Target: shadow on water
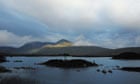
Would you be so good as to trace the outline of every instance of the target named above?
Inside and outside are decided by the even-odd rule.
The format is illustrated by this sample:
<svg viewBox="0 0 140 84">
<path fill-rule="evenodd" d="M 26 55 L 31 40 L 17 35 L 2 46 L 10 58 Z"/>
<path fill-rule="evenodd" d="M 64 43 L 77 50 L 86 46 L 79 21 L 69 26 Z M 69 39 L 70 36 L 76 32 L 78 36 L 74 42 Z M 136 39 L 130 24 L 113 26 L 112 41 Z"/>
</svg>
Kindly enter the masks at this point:
<svg viewBox="0 0 140 84">
<path fill-rule="evenodd" d="M 3 78 L 0 80 L 0 84 L 38 84 L 40 83 L 36 80 L 26 78 L 22 78 L 17 76 L 12 76 L 14 77 L 9 77 Z"/>
</svg>

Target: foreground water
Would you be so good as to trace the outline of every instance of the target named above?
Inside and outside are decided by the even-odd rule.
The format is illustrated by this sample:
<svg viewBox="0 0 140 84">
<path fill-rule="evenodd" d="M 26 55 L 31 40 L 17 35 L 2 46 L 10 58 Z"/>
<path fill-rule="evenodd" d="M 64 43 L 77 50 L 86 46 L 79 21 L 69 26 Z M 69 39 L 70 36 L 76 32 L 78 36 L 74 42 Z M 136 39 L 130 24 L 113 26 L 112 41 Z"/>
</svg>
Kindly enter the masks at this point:
<svg viewBox="0 0 140 84">
<path fill-rule="evenodd" d="M 101 65 L 102 66 L 85 68 L 71 69 L 66 69 L 50 67 L 41 65 L 37 65 L 37 63 L 45 62 L 46 61 L 52 59 L 63 59 L 63 57 L 8 57 L 6 58 L 10 61 L 9 62 L 1 63 L 0 66 L 2 66 L 11 70 L 13 71 L 9 73 L 0 73 L 0 84 L 140 84 L 140 73 L 138 72 L 130 72 L 118 70 L 113 70 L 117 67 L 115 66 L 126 67 L 140 67 L 140 60 L 112 60 L 112 59 L 107 57 L 103 58 L 98 58 L 88 57 L 90 58 L 84 57 L 69 57 L 66 59 L 82 59 L 87 60 L 93 62 L 95 61 L 96 63 Z M 110 70 L 114 71 L 111 73 L 107 73 L 97 72 L 98 69 L 102 70 L 106 70 L 106 71 Z M 21 62 L 15 62 L 18 60 L 23 61 Z"/>
</svg>

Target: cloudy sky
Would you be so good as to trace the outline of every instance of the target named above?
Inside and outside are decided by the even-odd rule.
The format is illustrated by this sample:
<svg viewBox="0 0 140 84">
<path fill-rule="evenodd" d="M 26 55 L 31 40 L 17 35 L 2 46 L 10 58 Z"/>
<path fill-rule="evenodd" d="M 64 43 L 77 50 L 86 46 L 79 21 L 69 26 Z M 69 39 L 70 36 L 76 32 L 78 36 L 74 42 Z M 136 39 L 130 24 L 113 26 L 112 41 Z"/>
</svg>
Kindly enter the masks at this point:
<svg viewBox="0 0 140 84">
<path fill-rule="evenodd" d="M 52 41 L 54 42 L 61 39 L 66 39 L 74 42 L 75 45 L 87 45 L 100 46 L 110 48 L 134 47 L 136 47 L 140 46 L 140 0 L 0 0 L 0 46 L 15 46 L 17 47 L 22 45 L 25 43 L 35 41 Z"/>
</svg>

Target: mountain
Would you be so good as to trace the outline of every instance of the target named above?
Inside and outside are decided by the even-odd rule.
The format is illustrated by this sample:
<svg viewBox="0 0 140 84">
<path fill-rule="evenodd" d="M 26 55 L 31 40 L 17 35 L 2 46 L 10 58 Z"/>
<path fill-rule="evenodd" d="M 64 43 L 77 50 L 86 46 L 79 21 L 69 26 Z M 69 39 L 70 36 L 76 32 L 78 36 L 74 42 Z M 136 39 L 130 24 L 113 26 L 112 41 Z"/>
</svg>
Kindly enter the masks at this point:
<svg viewBox="0 0 140 84">
<path fill-rule="evenodd" d="M 67 40 L 63 39 L 59 41 L 54 44 L 50 44 L 43 47 L 44 48 L 52 48 L 65 47 L 69 47 L 73 45 L 73 43 Z"/>
<path fill-rule="evenodd" d="M 113 49 L 104 48 L 95 46 L 73 46 L 73 43 L 67 40 L 63 39 L 61 40 L 60 40 L 56 42 L 33 42 L 25 44 L 22 46 L 18 48 L 8 47 L 0 47 L 0 55 L 39 55 L 37 56 L 45 55 L 43 56 L 48 55 L 61 55 L 61 56 L 65 54 L 67 54 L 75 56 L 112 56 L 119 55 L 121 53 L 128 52 L 132 52 L 140 54 L 140 47 L 131 47 L 127 48 Z"/>
<path fill-rule="evenodd" d="M 126 52 L 122 53 L 118 55 L 111 57 L 114 59 L 124 59 L 135 60 L 140 59 L 140 54 L 132 52 Z"/>
<path fill-rule="evenodd" d="M 35 49 L 40 48 L 46 45 L 52 45 L 56 43 L 48 42 L 30 42 L 32 43 L 28 43 L 20 47 L 19 49 L 26 50 Z"/>
<path fill-rule="evenodd" d="M 126 52 L 132 52 L 140 54 L 140 47 L 129 47 L 127 48 L 123 48 L 115 49 L 114 54 L 118 54 Z"/>
<path fill-rule="evenodd" d="M 111 55 L 109 54 L 113 51 L 110 49 L 104 48 L 92 46 L 69 46 L 67 47 L 50 47 L 52 48 L 48 47 L 42 48 L 40 49 L 36 52 L 34 53 L 36 54 L 46 55 L 44 54 L 52 55 L 60 55 L 67 54 L 75 56 L 104 56 Z"/>
<path fill-rule="evenodd" d="M 15 50 L 16 50 L 16 48 L 10 47 L 0 47 L 0 55 L 1 55 L 5 54 L 10 53 Z"/>
<path fill-rule="evenodd" d="M 62 47 L 71 46 L 72 44 L 73 43 L 67 40 L 63 39 L 62 40 L 55 42 L 37 42 L 39 41 L 27 43 L 22 46 L 18 48 L 10 47 L 0 47 L 0 54 L 6 53 L 15 54 L 32 54 L 33 52 L 37 52 L 38 49 L 46 47 L 46 48 L 49 47 L 49 48 L 52 47 Z"/>
<path fill-rule="evenodd" d="M 73 42 L 63 39 L 62 39 L 57 42 L 56 43 L 56 44 L 65 43 L 71 43 Z"/>
</svg>

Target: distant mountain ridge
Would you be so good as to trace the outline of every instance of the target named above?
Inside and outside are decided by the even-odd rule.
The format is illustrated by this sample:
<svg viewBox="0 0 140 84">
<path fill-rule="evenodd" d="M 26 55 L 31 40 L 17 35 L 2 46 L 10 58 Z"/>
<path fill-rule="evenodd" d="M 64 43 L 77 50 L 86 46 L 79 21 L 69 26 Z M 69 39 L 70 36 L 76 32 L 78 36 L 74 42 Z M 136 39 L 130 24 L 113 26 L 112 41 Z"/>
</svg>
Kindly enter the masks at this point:
<svg viewBox="0 0 140 84">
<path fill-rule="evenodd" d="M 140 47 L 131 47 L 127 48 L 111 49 L 105 48 L 94 46 L 73 46 L 73 43 L 70 41 L 63 39 L 61 40 L 60 40 L 56 42 L 32 42 L 25 44 L 22 46 L 18 48 L 8 47 L 0 47 L 0 55 L 37 55 L 39 56 L 44 55 L 42 56 L 47 55 L 60 55 L 67 54 L 75 56 L 112 56 L 117 55 L 124 52 L 130 52 L 139 53 L 140 55 Z"/>
<path fill-rule="evenodd" d="M 25 54 L 26 53 L 30 53 L 30 51 L 31 51 L 45 47 L 50 47 L 48 48 L 53 47 L 57 45 L 65 43 L 71 44 L 73 43 L 67 40 L 63 39 L 61 40 L 60 40 L 56 42 L 40 42 L 38 41 L 27 43 L 22 46 L 18 48 L 10 47 L 5 47 L 7 46 L 3 47 L 5 46 L 1 47 L 0 48 L 0 54 L 3 53 L 1 54 L 5 53 L 9 52 L 7 53 L 13 53 L 11 54 L 15 53 L 18 54 L 16 53 L 21 53 Z M 69 44 L 68 46 L 70 46 Z M 65 45 L 64 47 L 66 47 Z"/>
<path fill-rule="evenodd" d="M 43 47 L 45 45 L 55 44 L 56 43 L 48 42 L 32 42 L 30 43 L 25 44 L 19 48 L 22 49 L 33 49 Z"/>
<path fill-rule="evenodd" d="M 49 44 L 45 46 L 43 47 L 45 48 L 49 48 L 47 47 L 51 48 L 64 47 L 68 47 L 73 46 L 73 43 L 67 40 L 63 39 L 59 41 L 54 44 Z"/>
</svg>

